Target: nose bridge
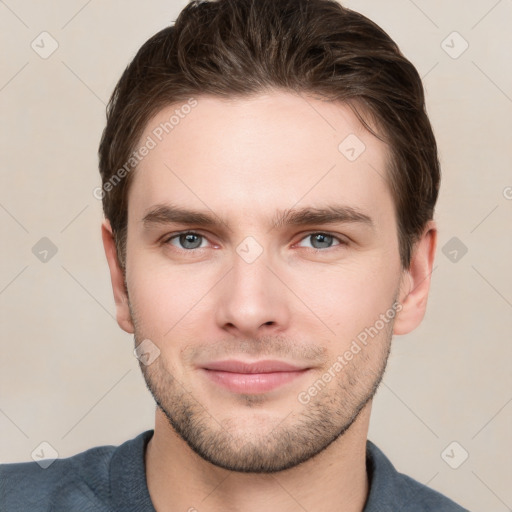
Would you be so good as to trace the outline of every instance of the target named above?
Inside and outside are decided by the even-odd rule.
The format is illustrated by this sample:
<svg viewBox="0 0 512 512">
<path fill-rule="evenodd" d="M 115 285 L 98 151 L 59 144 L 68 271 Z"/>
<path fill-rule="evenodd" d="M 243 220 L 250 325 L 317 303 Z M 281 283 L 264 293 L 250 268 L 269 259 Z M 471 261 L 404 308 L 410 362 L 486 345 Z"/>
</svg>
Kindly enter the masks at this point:
<svg viewBox="0 0 512 512">
<path fill-rule="evenodd" d="M 288 311 L 286 291 L 272 271 L 272 256 L 269 251 L 252 236 L 248 236 L 236 247 L 233 257 L 231 270 L 223 281 L 218 300 L 217 316 L 220 326 L 233 326 L 248 335 L 254 334 L 261 327 L 265 325 L 272 325 L 276 328 L 283 328 L 287 322 Z"/>
</svg>

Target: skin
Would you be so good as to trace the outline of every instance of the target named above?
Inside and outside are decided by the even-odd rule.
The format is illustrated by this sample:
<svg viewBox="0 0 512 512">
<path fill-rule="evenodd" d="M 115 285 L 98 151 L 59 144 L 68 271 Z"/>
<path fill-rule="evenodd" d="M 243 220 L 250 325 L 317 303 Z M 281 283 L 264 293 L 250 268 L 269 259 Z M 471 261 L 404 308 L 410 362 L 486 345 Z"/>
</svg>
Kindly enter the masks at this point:
<svg viewBox="0 0 512 512">
<path fill-rule="evenodd" d="M 138 164 L 129 193 L 126 284 L 117 260 L 109 220 L 102 223 L 102 236 L 110 271 L 119 325 L 139 343 L 148 339 L 161 352 L 150 365 L 139 364 L 157 404 L 154 433 L 146 453 L 147 484 L 157 512 L 195 510 L 201 511 L 326 510 L 362 511 L 369 490 L 365 464 L 365 449 L 373 394 L 384 372 L 392 336 L 406 334 L 419 325 L 425 313 L 437 236 L 436 224 L 430 220 L 414 249 L 410 269 L 401 269 L 393 201 L 385 179 L 388 147 L 363 128 L 349 107 L 276 90 L 250 98 L 225 100 L 204 96 L 197 97 L 198 105 Z M 243 393 L 226 390 L 206 377 L 201 364 L 222 359 L 252 360 L 275 359 L 309 368 L 296 379 L 266 393 Z M 358 221 L 271 227 L 276 212 L 292 208 L 319 208 L 335 204 L 355 208 L 372 218 L 372 227 Z M 202 211 L 223 220 L 218 226 L 202 227 L 178 223 L 153 225 L 146 231 L 142 219 L 154 205 L 164 203 Z M 353 340 L 398 302 L 401 310 L 340 371 L 332 372 L 333 363 L 349 349 Z M 338 149 L 339 144 L 352 133 L 367 147 L 355 161 L 349 161 Z M 297 398 L 331 369 L 332 379 L 305 404 Z M 142 141 L 173 114 L 176 104 L 160 111 L 147 125 Z M 201 236 L 189 243 L 171 235 L 189 230 Z M 236 249 L 240 247 L 262 253 L 250 263 Z M 258 243 L 250 246 L 242 243 L 249 235 Z M 315 232 L 329 234 L 335 238 L 314 237 Z"/>
</svg>

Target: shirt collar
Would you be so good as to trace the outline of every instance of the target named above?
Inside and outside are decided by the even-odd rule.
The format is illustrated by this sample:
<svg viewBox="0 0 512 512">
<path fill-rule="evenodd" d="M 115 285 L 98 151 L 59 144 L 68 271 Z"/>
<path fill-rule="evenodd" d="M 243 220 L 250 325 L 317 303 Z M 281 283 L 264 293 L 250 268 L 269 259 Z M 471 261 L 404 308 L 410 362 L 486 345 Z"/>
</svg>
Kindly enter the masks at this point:
<svg viewBox="0 0 512 512">
<path fill-rule="evenodd" d="M 366 457 L 366 464 L 369 483 L 369 492 L 365 507 L 363 512 L 396 512 L 397 502 L 401 493 L 397 487 L 399 474 L 390 461 L 378 447 L 369 440 L 367 440 Z"/>
<path fill-rule="evenodd" d="M 155 512 L 149 493 L 147 485 L 145 467 L 145 452 L 147 444 L 153 435 L 154 430 L 147 430 L 131 440 L 125 442 L 114 451 L 110 465 L 110 485 L 113 509 L 128 512 Z M 395 512 L 397 496 L 400 494 L 396 488 L 399 475 L 389 460 L 375 444 L 367 439 L 366 464 L 369 482 L 369 494 L 365 505 L 364 512 Z"/>
<path fill-rule="evenodd" d="M 156 512 L 151 501 L 147 485 L 145 467 L 145 452 L 147 444 L 153 435 L 154 430 L 147 430 L 131 440 L 125 442 L 116 449 L 113 454 L 110 465 L 110 486 L 113 509 L 125 512 Z"/>
</svg>

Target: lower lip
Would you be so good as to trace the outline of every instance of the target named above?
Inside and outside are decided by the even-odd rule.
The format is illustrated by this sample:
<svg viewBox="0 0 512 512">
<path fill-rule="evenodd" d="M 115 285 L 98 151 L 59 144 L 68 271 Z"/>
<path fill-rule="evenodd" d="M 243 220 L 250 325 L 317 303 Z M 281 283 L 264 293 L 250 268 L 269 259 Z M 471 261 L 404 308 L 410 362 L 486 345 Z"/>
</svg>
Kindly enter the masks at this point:
<svg viewBox="0 0 512 512">
<path fill-rule="evenodd" d="M 233 392 L 238 393 L 252 394 L 268 392 L 294 380 L 299 377 L 305 374 L 308 370 L 275 372 L 269 373 L 237 373 L 222 371 L 202 369 L 211 380 Z"/>
</svg>

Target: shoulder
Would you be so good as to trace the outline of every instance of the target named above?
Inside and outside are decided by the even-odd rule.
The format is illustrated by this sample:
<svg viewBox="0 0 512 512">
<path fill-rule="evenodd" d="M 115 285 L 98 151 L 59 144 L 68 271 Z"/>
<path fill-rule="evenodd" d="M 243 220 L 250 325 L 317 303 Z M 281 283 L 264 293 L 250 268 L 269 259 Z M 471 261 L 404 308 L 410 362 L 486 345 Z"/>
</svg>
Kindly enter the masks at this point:
<svg viewBox="0 0 512 512">
<path fill-rule="evenodd" d="M 398 483 L 404 503 L 404 511 L 409 509 L 405 507 L 409 504 L 419 508 L 414 508 L 414 510 L 420 510 L 426 512 L 468 512 L 468 510 L 462 507 L 444 495 L 430 488 L 408 476 L 398 472 Z"/>
<path fill-rule="evenodd" d="M 70 503 L 91 503 L 90 510 L 103 510 L 97 506 L 103 495 L 108 493 L 108 464 L 115 446 L 103 446 L 94 448 L 70 457 L 56 460 L 45 469 L 35 462 L 25 462 L 0 465 L 0 502 L 5 512 L 16 512 L 26 510 L 30 510 L 34 512 L 45 511 L 50 511 L 56 503 L 61 503 L 63 498 Z M 86 505 L 82 510 L 89 510 Z"/>
<path fill-rule="evenodd" d="M 462 507 L 447 497 L 410 477 L 397 471 L 389 460 L 377 446 L 370 441 L 367 441 L 367 468 L 370 480 L 370 492 L 364 512 L 408 512 L 412 509 L 416 512 L 468 512 L 468 510 Z"/>
<path fill-rule="evenodd" d="M 111 461 L 124 446 L 136 440 L 130 440 L 119 447 L 113 446 L 100 446 L 92 448 L 67 458 L 57 459 L 44 469 L 44 464 L 40 465 L 36 462 L 28 462 L 0 464 L 0 510 L 7 512 L 18 512 L 30 510 L 32 512 L 47 512 L 61 510 L 80 510 L 86 512 L 107 512 L 112 510 L 109 504 L 111 500 L 110 469 Z M 144 433 L 137 436 L 137 440 L 148 433 Z"/>
</svg>

